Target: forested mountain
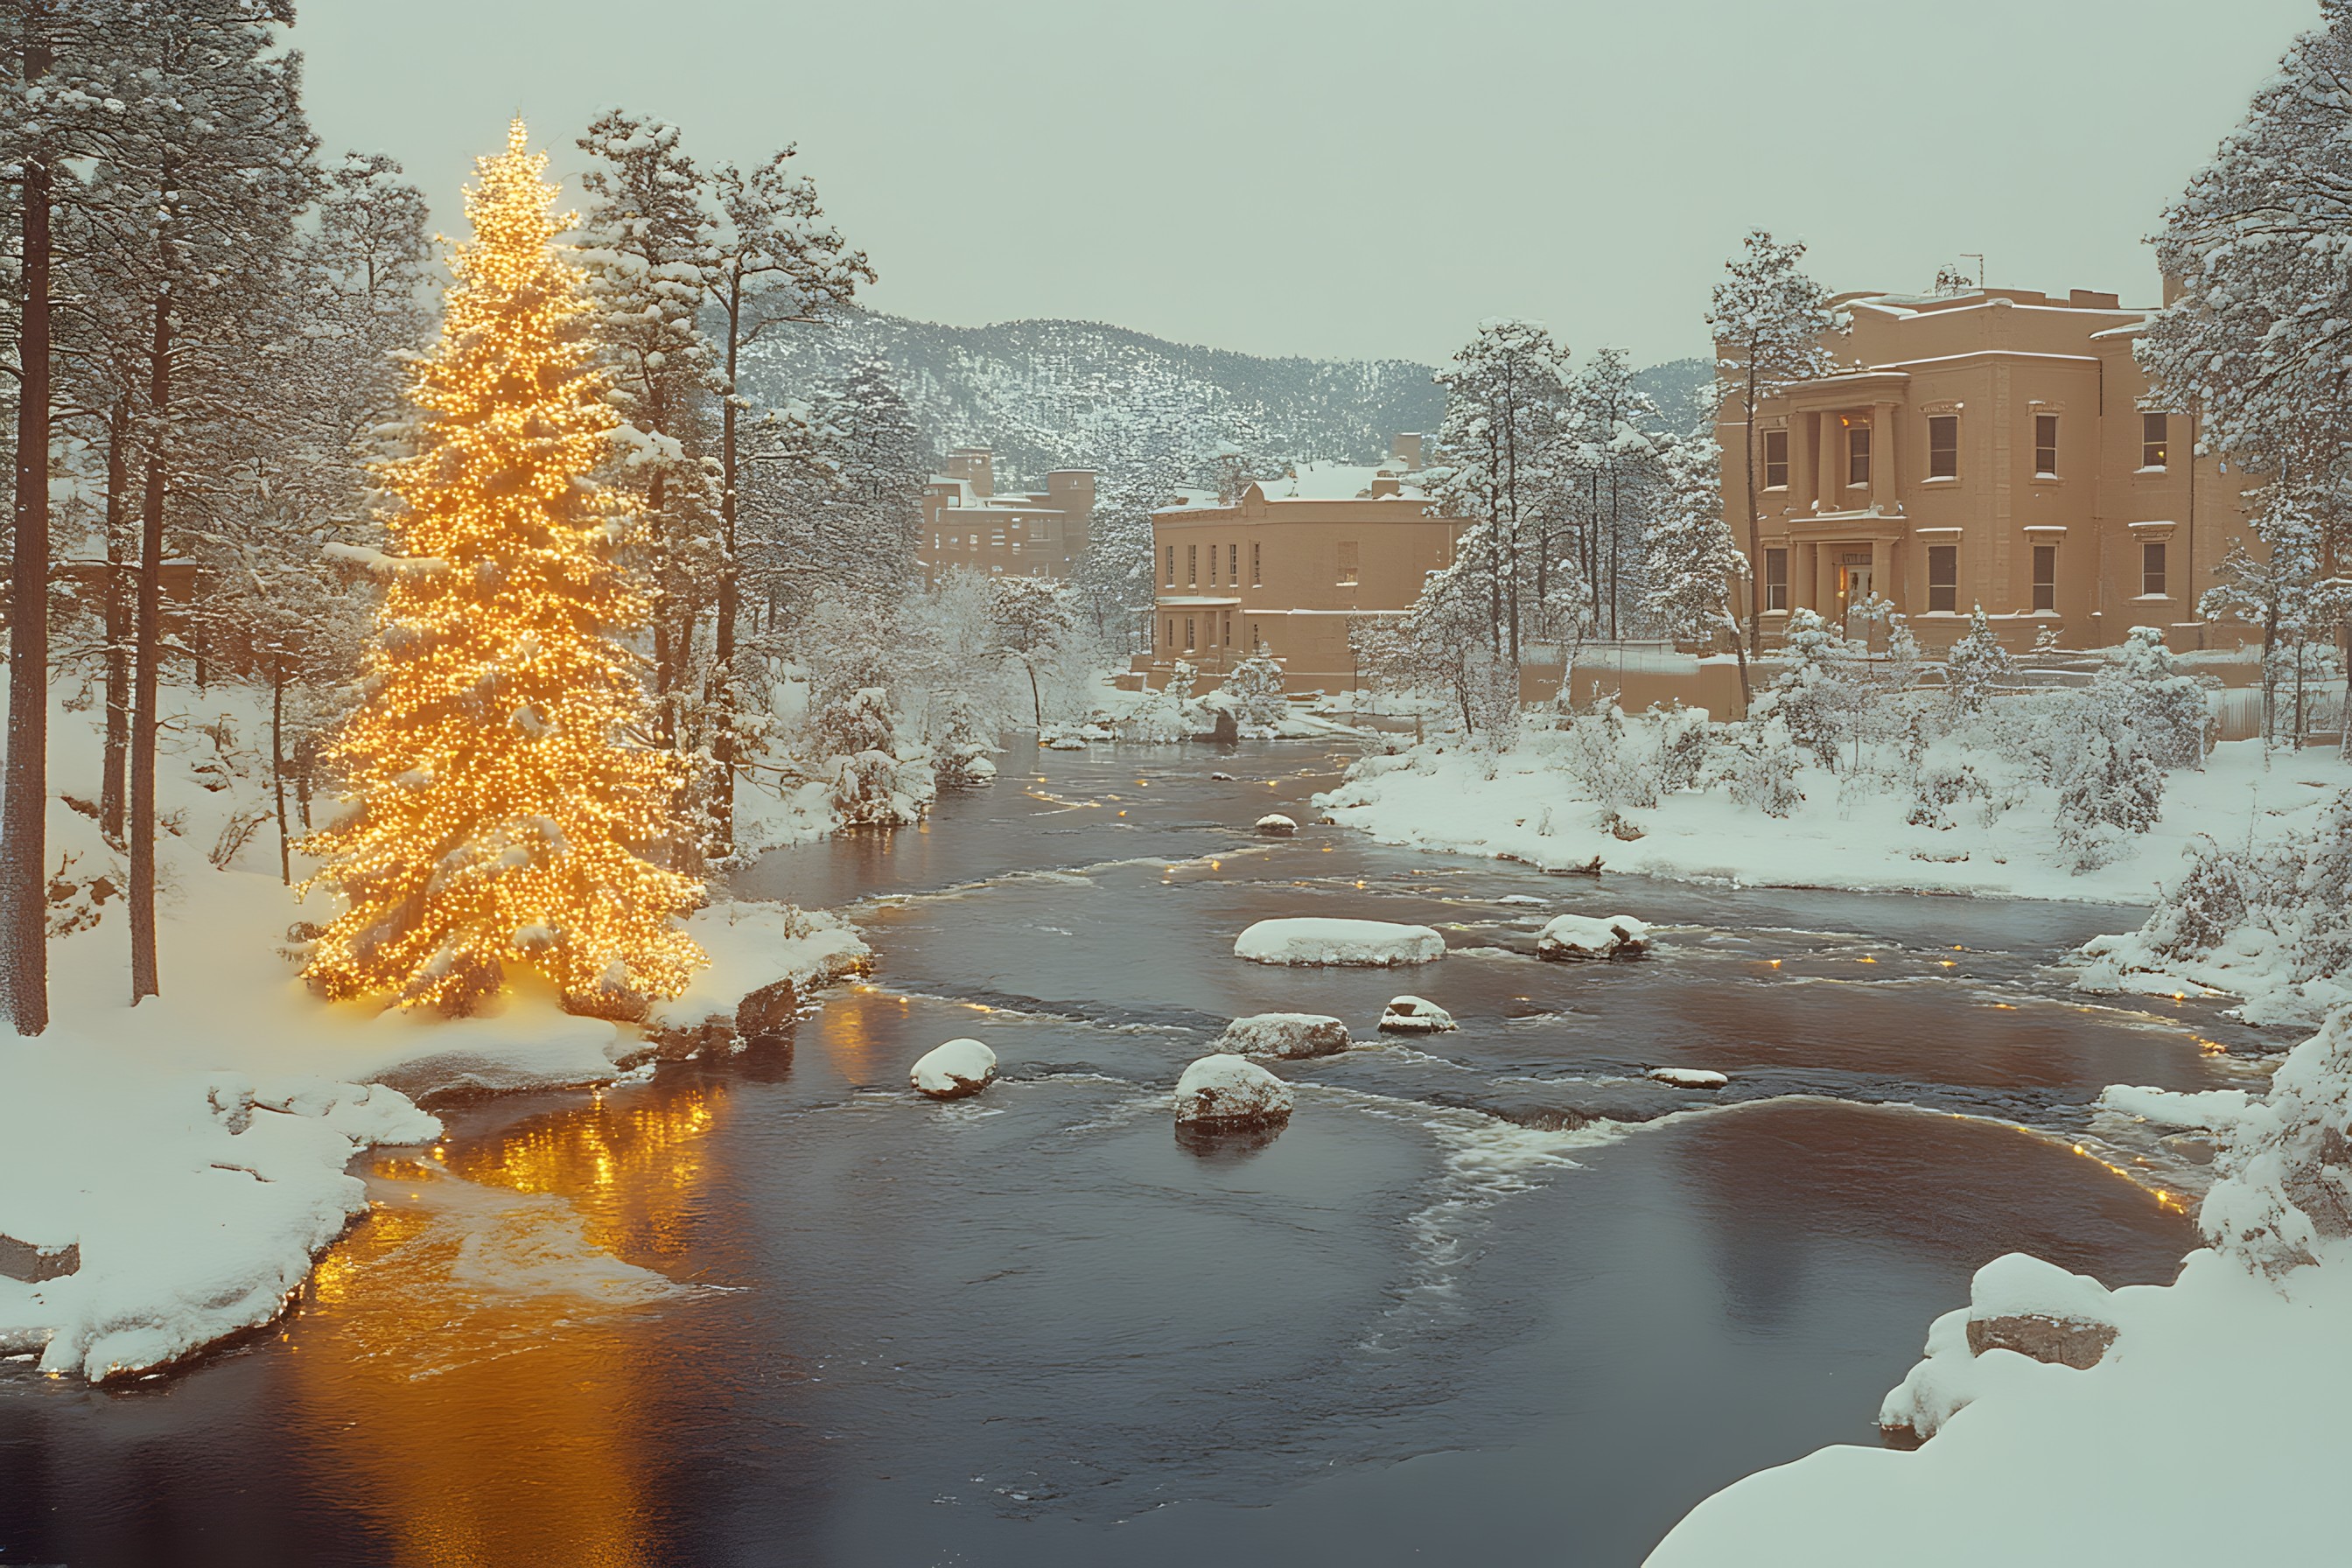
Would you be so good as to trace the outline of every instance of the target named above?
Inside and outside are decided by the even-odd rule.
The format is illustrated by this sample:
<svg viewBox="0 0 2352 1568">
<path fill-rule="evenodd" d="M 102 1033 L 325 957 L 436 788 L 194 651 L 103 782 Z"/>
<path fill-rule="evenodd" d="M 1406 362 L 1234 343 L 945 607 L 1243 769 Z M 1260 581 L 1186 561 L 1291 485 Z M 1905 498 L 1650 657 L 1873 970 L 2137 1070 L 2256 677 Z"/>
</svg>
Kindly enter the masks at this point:
<svg viewBox="0 0 2352 1568">
<path fill-rule="evenodd" d="M 957 445 L 990 445 L 997 454 L 1000 483 L 1022 485 L 1059 466 L 1116 470 L 1143 454 L 1176 451 L 1195 458 L 1227 442 L 1265 461 L 1310 458 L 1367 460 L 1384 453 L 1392 433 L 1437 430 L 1444 411 L 1434 367 L 1402 360 L 1345 361 L 1265 357 L 1171 342 L 1094 321 L 1025 321 L 965 329 L 856 310 L 826 326 L 780 326 L 757 346 L 745 389 L 755 401 L 803 400 L 845 382 L 854 363 L 877 359 L 891 367 L 924 437 L 940 452 Z M 1642 373 L 1646 391 L 1678 421 L 1692 385 L 1707 375 L 1706 362 L 1689 359 Z"/>
</svg>

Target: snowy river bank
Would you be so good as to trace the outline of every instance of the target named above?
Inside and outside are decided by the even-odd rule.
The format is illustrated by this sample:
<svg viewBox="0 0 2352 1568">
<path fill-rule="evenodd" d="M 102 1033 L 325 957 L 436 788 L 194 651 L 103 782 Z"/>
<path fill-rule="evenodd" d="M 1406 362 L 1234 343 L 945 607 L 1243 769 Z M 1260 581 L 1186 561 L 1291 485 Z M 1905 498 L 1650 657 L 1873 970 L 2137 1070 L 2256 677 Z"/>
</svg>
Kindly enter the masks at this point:
<svg viewBox="0 0 2352 1568">
<path fill-rule="evenodd" d="M 0 1542 L 79 1563 L 131 1562 L 162 1519 L 192 1534 L 184 1561 L 396 1562 L 460 1540 L 498 1562 L 530 1542 L 561 1560 L 747 1562 L 785 1542 L 824 1562 L 1148 1562 L 1332 1550 L 1368 1563 L 1532 1552 L 1633 1563 L 1709 1491 L 1831 1442 L 1869 1441 L 1876 1406 L 1979 1264 L 2021 1247 L 2117 1284 L 2167 1279 L 2194 1237 L 2164 1189 L 2163 1151 L 2097 1144 L 2093 1100 L 2118 1080 L 2189 1091 L 2242 1085 L 2242 1061 L 2280 1043 L 2169 997 L 2090 1004 L 2043 966 L 2086 937 L 2137 922 L 2128 910 L 1591 881 L 1379 846 L 1311 822 L 1337 764 L 1318 748 L 1276 745 L 1050 752 L 914 830 L 782 850 L 743 879 L 744 892 L 848 910 L 879 963 L 782 1040 L 581 1098 L 526 1094 L 441 1108 L 445 1142 L 363 1161 L 373 1217 L 331 1253 L 278 1332 L 158 1384 L 111 1394 L 0 1371 Z M 1364 1043 L 1339 1057 L 1276 1066 L 1298 1094 L 1291 1126 L 1268 1144 L 1192 1152 L 1171 1136 L 1168 1089 L 1233 1016 L 1288 1009 L 1341 1016 Z M 1406 1045 L 1371 1035 L 1396 973 L 1271 969 L 1233 958 L 1234 934 L 1256 919 L 1335 914 L 1433 926 L 1450 952 L 1410 979 L 1463 1027 Z M 1609 903 L 1659 927 L 1657 955 L 1633 965 L 1549 965 L 1531 956 L 1544 918 Z M 907 1065 L 943 1039 L 984 1038 L 1005 1076 L 979 1098 L 935 1106 L 906 1090 Z M 1678 1089 L 1645 1076 L 1655 1067 L 1725 1072 L 1721 1090 Z M 1248 826 L 1276 808 L 1311 826 L 1271 843 Z"/>
</svg>

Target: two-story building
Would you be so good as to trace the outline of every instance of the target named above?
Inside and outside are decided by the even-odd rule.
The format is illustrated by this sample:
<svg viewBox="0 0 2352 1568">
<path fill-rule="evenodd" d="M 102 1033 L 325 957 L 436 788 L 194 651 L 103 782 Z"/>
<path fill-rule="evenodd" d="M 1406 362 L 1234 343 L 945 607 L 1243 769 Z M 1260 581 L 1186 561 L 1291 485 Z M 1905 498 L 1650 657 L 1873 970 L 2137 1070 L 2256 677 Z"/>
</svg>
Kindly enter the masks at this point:
<svg viewBox="0 0 2352 1568">
<path fill-rule="evenodd" d="M 1757 409 L 1754 462 L 1761 523 L 1752 584 L 1767 636 L 1780 632 L 1791 610 L 1807 607 L 1862 636 L 1855 612 L 1874 595 L 1889 599 L 1931 651 L 1948 646 L 1980 605 L 2012 649 L 2028 647 L 2046 626 L 2068 647 L 2112 645 L 2136 625 L 2165 626 L 2176 648 L 2237 643 L 2245 628 L 2200 620 L 2195 605 L 2231 545 L 2247 535 L 2237 477 L 2196 456 L 2190 418 L 2153 405 L 2132 349 L 2151 311 L 2120 305 L 2116 296 L 2077 289 L 2063 300 L 2025 289 L 1974 289 L 1948 296 L 1844 295 L 1836 301 L 1852 314 L 1852 334 L 1828 345 L 1847 370 L 1791 385 Z M 1749 542 L 1743 437 L 1735 403 L 1720 426 L 1725 516 L 1744 552 Z"/>
<path fill-rule="evenodd" d="M 946 457 L 946 472 L 927 481 L 920 499 L 922 559 L 928 581 L 935 585 L 947 572 L 960 566 L 987 574 L 1039 575 L 1066 579 L 1089 542 L 1097 479 L 1089 469 L 1059 470 L 1047 474 L 1045 492 L 997 495 L 993 489 L 993 458 L 990 447 L 956 447 Z"/>
<path fill-rule="evenodd" d="M 1187 495 L 1153 514 L 1156 590 L 1150 654 L 1141 659 L 1156 686 L 1180 658 L 1215 677 L 1255 652 L 1283 662 L 1287 687 L 1295 690 L 1353 689 L 1358 679 L 1349 635 L 1351 624 L 1367 616 L 1401 615 L 1419 598 L 1428 574 L 1449 565 L 1465 522 L 1429 515 L 1429 501 L 1420 484 L 1422 437 L 1397 437 L 1390 458 L 1377 465 L 1306 464 L 1279 478 L 1249 481 L 1229 503 L 1213 495 Z"/>
</svg>

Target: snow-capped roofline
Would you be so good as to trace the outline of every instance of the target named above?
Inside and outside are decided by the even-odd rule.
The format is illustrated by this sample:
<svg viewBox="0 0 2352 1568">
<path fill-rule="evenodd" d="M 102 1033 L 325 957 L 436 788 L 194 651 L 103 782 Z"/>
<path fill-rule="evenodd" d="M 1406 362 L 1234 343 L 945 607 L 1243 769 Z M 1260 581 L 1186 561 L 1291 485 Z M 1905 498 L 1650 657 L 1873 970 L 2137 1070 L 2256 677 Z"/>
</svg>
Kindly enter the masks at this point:
<svg viewBox="0 0 2352 1568">
<path fill-rule="evenodd" d="M 2158 307 L 2112 306 L 2076 304 L 2046 299 L 2036 301 L 2019 300 L 2000 290 L 1971 291 L 1970 295 L 1948 296 L 1863 293 L 1840 297 L 1837 302 L 1851 310 L 1868 309 L 1900 318 L 1965 313 L 1999 305 L 2014 310 L 2058 313 L 2106 315 L 2145 321 Z"/>
</svg>

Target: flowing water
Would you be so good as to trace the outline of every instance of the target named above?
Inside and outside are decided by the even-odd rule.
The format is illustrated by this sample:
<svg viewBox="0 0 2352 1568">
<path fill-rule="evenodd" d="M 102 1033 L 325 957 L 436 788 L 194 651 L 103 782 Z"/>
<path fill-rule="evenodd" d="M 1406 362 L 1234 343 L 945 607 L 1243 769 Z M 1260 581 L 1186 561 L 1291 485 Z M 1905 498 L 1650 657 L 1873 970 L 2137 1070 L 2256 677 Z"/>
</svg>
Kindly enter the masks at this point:
<svg viewBox="0 0 2352 1568">
<path fill-rule="evenodd" d="M 1271 808 L 1300 817 L 1343 760 L 1310 746 L 1039 752 L 1029 773 L 946 802 L 928 826 L 781 851 L 744 876 L 745 891 L 852 910 L 880 955 L 872 983 L 835 992 L 787 1037 L 604 1091 L 446 1106 L 444 1145 L 371 1157 L 375 1212 L 328 1257 L 293 1317 L 173 1377 L 99 1392 L 0 1367 L 0 1563 L 1101 1563 L 1556 1561 L 1630 1564 L 1708 1491 L 1829 1442 L 1873 1442 L 1875 1406 L 1986 1259 L 2021 1247 L 2116 1284 L 2165 1279 L 2194 1237 L 2160 1151 L 2098 1143 L 2087 1103 L 2115 1080 L 2190 1089 L 2243 1081 L 2242 1058 L 2269 1045 L 2196 1003 L 2090 1004 L 2045 966 L 2073 943 L 2137 921 L 2127 910 L 1591 880 L 1381 847 L 1329 826 L 1265 842 L 1247 825 Z M 1280 1136 L 1188 1149 L 1172 1137 L 1167 1091 L 1229 1016 L 1268 1009 L 1334 1013 L 1360 1036 L 1346 1056 L 1282 1066 L 1299 1103 Z M 1264 969 L 1232 958 L 1233 936 L 1254 919 L 1312 912 L 1419 921 L 1445 931 L 1446 960 L 1402 972 Z M 1661 952 L 1636 964 L 1553 965 L 1531 957 L 1536 926 L 1563 910 L 1634 913 L 1663 928 Z M 960 1034 L 985 1038 L 1007 1076 L 979 1099 L 935 1106 L 907 1092 L 911 1059 Z M 1407 1041 L 1371 1033 L 1382 1003 L 1410 989 L 1452 1010 L 1461 1032 Z M 1712 1095 L 1646 1080 L 1657 1065 L 1721 1069 L 1732 1081 Z"/>
</svg>

